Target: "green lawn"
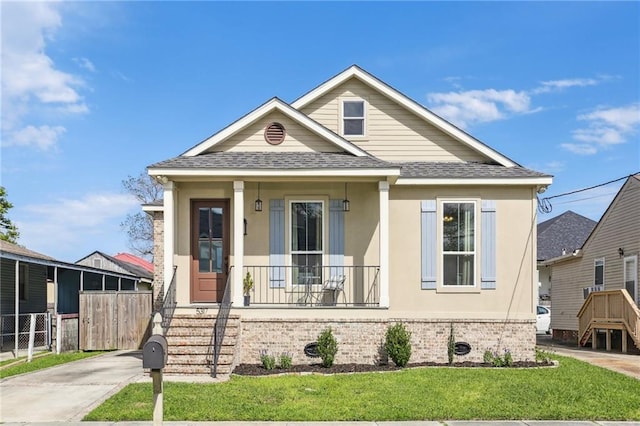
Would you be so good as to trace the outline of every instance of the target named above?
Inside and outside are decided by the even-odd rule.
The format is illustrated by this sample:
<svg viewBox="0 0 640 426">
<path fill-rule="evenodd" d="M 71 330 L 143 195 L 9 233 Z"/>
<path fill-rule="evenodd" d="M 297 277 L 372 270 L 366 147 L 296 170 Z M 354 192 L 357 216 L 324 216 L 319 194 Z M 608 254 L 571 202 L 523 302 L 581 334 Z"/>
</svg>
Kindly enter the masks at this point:
<svg viewBox="0 0 640 426">
<path fill-rule="evenodd" d="M 27 373 L 46 368 L 102 354 L 105 352 L 101 351 L 95 351 L 93 352 L 71 352 L 59 354 L 59 355 L 51 353 L 34 357 L 30 363 L 27 363 L 26 357 L 22 357 L 16 360 L 11 360 L 3 361 L 0 365 L 0 379 L 19 374 Z"/>
<path fill-rule="evenodd" d="M 404 370 L 399 372 L 322 376 L 234 377 L 227 383 L 211 384 L 164 383 L 164 420 L 171 421 L 345 421 L 360 420 L 367 421 L 473 419 L 496 420 L 500 419 L 583 420 L 640 420 L 640 381 L 570 358 L 552 356 L 561 363 L 558 368 L 527 369 L 457 368 L 424 368 Z M 152 420 L 152 386 L 149 382 L 129 385 L 86 416 L 84 420 L 99 421 L 129 421 Z"/>
</svg>

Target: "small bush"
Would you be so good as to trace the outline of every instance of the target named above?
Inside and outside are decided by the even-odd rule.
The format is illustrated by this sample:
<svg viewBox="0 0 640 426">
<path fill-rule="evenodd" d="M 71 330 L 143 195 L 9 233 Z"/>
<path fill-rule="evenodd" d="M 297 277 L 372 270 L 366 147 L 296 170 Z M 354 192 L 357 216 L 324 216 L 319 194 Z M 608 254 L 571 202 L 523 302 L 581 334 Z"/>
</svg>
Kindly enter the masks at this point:
<svg viewBox="0 0 640 426">
<path fill-rule="evenodd" d="M 260 352 L 260 359 L 263 366 L 266 370 L 273 370 L 275 367 L 276 361 L 275 363 L 275 358 L 274 356 L 269 354 L 266 349 Z"/>
<path fill-rule="evenodd" d="M 282 369 L 287 369 L 291 368 L 292 364 L 292 357 L 288 352 L 284 352 L 280 354 L 279 361 L 279 367 Z"/>
<path fill-rule="evenodd" d="M 492 352 L 488 350 L 484 352 L 483 358 L 484 362 L 491 364 L 495 367 L 509 367 L 513 365 L 513 361 L 511 353 L 508 349 L 504 349 L 504 353 L 501 357 L 497 352 Z"/>
<path fill-rule="evenodd" d="M 448 359 L 448 364 L 452 366 L 454 358 L 455 350 L 455 343 L 454 330 L 453 323 L 451 323 L 450 329 L 450 333 L 448 341 L 447 349 Z"/>
<path fill-rule="evenodd" d="M 535 349 L 535 359 L 537 363 L 550 364 L 551 362 L 551 353 L 547 351 L 540 349 L 537 346 Z"/>
<path fill-rule="evenodd" d="M 322 367 L 330 367 L 333 365 L 336 353 L 338 349 L 337 346 L 337 342 L 334 336 L 330 327 L 329 327 L 320 334 L 317 339 L 317 350 L 318 354 L 322 360 Z"/>
<path fill-rule="evenodd" d="M 407 365 L 411 355 L 411 333 L 407 330 L 403 324 L 399 323 L 389 327 L 386 332 L 385 341 L 385 349 L 388 355 L 398 367 L 403 367 Z"/>
</svg>

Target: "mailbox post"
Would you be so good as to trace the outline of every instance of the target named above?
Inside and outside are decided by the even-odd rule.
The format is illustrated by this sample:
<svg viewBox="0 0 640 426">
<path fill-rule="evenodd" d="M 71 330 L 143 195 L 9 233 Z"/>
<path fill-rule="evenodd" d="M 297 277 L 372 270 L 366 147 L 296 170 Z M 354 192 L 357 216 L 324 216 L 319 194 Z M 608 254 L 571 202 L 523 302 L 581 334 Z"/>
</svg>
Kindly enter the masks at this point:
<svg viewBox="0 0 640 426">
<path fill-rule="evenodd" d="M 163 417 L 163 386 L 162 371 L 166 364 L 168 356 L 168 347 L 166 338 L 162 335 L 158 334 L 153 334 L 143 346 L 143 368 L 149 368 L 151 371 L 151 375 L 153 382 L 153 390 L 154 394 L 153 405 L 153 425 L 158 426 L 162 425 Z M 154 332 L 157 332 L 157 328 L 154 328 Z M 153 322 L 156 323 L 156 317 Z"/>
</svg>

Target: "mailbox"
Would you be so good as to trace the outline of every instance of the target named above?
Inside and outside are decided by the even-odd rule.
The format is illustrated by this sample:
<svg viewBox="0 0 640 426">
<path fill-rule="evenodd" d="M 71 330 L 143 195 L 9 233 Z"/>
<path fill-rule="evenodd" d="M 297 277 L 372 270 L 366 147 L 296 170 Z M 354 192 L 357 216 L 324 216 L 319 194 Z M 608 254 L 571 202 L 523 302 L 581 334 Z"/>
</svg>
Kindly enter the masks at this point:
<svg viewBox="0 0 640 426">
<path fill-rule="evenodd" d="M 148 368 L 153 370 L 158 369 L 163 369 L 166 365 L 168 354 L 168 347 L 166 337 L 156 334 L 151 336 L 143 346 L 143 368 Z"/>
</svg>

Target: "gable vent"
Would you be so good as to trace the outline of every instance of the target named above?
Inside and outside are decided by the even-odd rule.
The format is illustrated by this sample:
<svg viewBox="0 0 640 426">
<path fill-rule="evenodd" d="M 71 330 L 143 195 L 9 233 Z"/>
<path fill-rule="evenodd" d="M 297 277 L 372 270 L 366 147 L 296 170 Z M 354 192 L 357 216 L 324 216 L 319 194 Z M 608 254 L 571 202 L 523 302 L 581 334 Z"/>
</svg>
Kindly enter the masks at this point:
<svg viewBox="0 0 640 426">
<path fill-rule="evenodd" d="M 272 122 L 266 127 L 264 136 L 266 141 L 270 144 L 277 145 L 283 142 L 286 134 L 285 127 L 281 124 L 276 122 Z"/>
</svg>

